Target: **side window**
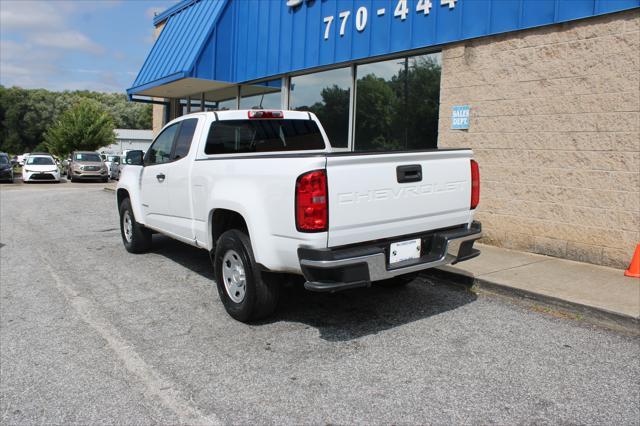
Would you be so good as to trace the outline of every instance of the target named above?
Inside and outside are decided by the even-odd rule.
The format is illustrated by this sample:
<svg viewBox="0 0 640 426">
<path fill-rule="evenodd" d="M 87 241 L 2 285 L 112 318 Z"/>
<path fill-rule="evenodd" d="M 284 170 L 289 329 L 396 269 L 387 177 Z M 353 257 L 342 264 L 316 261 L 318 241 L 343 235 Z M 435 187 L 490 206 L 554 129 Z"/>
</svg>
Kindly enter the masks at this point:
<svg viewBox="0 0 640 426">
<path fill-rule="evenodd" d="M 155 140 L 147 152 L 144 159 L 144 164 L 145 166 L 149 165 L 160 164 L 168 162 L 171 160 L 171 152 L 175 135 L 179 127 L 179 122 L 165 129 Z"/>
<path fill-rule="evenodd" d="M 176 160 L 187 156 L 191 145 L 194 134 L 198 121 L 198 119 L 194 118 L 192 119 L 188 119 L 181 121 L 181 125 L 176 140 L 172 160 Z"/>
</svg>

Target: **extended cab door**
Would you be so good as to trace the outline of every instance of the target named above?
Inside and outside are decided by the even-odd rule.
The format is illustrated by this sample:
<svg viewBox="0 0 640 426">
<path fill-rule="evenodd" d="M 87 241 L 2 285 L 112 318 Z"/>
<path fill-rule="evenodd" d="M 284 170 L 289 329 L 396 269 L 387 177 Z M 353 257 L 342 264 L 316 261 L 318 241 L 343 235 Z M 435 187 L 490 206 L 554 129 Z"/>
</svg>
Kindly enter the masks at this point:
<svg viewBox="0 0 640 426">
<path fill-rule="evenodd" d="M 176 236 L 190 240 L 194 239 L 192 223 L 193 218 L 191 196 L 192 191 L 190 181 L 192 159 L 188 157 L 192 145 L 196 148 L 197 144 L 192 143 L 198 123 L 198 118 L 189 118 L 179 121 L 180 127 L 177 132 L 171 156 L 171 162 L 165 165 L 165 181 L 168 197 L 167 231 Z"/>
<path fill-rule="evenodd" d="M 167 185 L 166 182 L 167 165 L 171 160 L 171 154 L 174 141 L 180 123 L 176 123 L 164 129 L 152 144 L 145 155 L 141 181 L 141 193 L 142 207 L 145 217 L 145 223 L 151 227 L 165 230 L 168 224 L 169 206 Z"/>
</svg>

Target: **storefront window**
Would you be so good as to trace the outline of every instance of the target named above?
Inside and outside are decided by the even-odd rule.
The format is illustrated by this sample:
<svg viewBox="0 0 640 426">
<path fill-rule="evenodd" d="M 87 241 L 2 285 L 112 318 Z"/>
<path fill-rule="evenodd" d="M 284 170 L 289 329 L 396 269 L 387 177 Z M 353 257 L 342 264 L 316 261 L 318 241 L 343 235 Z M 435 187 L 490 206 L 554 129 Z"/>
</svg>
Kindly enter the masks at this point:
<svg viewBox="0 0 640 426">
<path fill-rule="evenodd" d="M 348 147 L 349 105 L 351 78 L 351 72 L 349 68 L 344 68 L 295 77 L 291 77 L 290 98 L 290 109 L 308 111 L 315 113 L 321 122 L 329 138 L 332 147 L 344 148 Z"/>
<path fill-rule="evenodd" d="M 216 111 L 233 110 L 237 109 L 236 98 L 215 102 L 213 102 L 211 107 L 207 107 L 209 111 Z"/>
<path fill-rule="evenodd" d="M 358 151 L 378 151 L 413 150 L 437 148 L 437 136 L 441 65 L 441 53 L 436 53 L 362 65 L 357 67 L 357 92 L 355 126 L 355 140 L 354 149 Z"/>
<path fill-rule="evenodd" d="M 281 109 L 282 105 L 282 100 L 281 79 L 277 79 L 270 81 L 252 84 L 253 85 L 243 85 L 241 88 L 241 94 L 240 109 Z"/>
</svg>

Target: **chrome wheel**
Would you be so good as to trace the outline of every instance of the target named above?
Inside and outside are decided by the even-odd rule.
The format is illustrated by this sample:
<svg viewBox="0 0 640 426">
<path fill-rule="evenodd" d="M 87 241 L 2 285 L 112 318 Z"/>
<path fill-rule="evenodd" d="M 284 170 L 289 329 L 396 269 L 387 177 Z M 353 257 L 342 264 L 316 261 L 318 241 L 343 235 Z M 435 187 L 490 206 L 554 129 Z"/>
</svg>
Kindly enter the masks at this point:
<svg viewBox="0 0 640 426">
<path fill-rule="evenodd" d="M 132 221 L 130 210 L 129 212 L 128 210 L 124 212 L 123 219 L 123 228 L 124 234 L 126 241 L 130 243 L 132 241 L 133 233 L 133 219 Z"/>
<path fill-rule="evenodd" d="M 239 254 L 233 250 L 228 250 L 223 257 L 222 266 L 222 275 L 227 294 L 232 301 L 239 304 L 244 299 L 246 291 L 246 278 L 245 269 Z"/>
</svg>

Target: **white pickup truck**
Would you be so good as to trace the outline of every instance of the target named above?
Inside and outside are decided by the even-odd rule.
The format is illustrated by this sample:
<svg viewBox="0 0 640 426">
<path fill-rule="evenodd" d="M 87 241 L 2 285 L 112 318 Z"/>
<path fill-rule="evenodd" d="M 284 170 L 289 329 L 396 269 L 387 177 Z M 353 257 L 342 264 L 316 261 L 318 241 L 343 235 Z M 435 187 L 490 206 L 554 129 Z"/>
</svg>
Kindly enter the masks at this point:
<svg viewBox="0 0 640 426">
<path fill-rule="evenodd" d="M 470 150 L 463 149 L 402 152 L 334 152 L 320 123 L 313 113 L 294 111 L 238 110 L 189 114 L 167 124 L 144 155 L 139 151 L 129 153 L 116 190 L 123 244 L 130 253 L 141 253 L 151 248 L 152 233 L 158 232 L 210 252 L 219 294 L 228 313 L 237 320 L 246 322 L 267 316 L 276 309 L 283 273 L 304 275 L 306 290 L 331 291 L 367 286 L 376 281 L 389 286 L 404 284 L 419 271 L 436 266 L 463 261 L 479 255 L 472 243 L 481 237 L 481 226 L 472 219 L 479 200 L 479 172 Z"/>
</svg>

